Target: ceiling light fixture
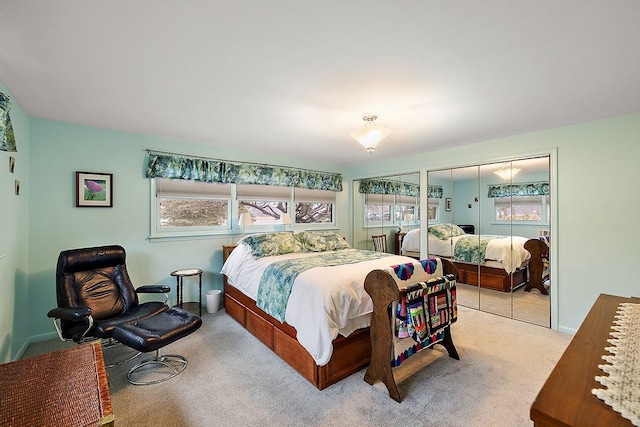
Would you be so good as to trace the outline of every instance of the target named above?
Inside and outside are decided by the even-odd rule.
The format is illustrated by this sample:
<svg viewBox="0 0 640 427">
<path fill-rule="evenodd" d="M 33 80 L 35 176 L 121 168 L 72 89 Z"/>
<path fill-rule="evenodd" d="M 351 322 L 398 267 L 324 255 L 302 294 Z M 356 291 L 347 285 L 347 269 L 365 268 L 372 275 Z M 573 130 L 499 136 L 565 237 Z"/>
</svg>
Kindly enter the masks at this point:
<svg viewBox="0 0 640 427">
<path fill-rule="evenodd" d="M 522 169 L 510 167 L 505 167 L 503 164 L 500 169 L 494 172 L 496 174 L 502 178 L 504 180 L 510 180 Z"/>
<path fill-rule="evenodd" d="M 366 123 L 364 125 L 353 130 L 350 134 L 350 136 L 360 142 L 369 153 L 372 154 L 378 144 L 392 132 L 388 127 L 375 124 L 377 116 L 372 114 L 364 114 L 361 119 Z"/>
</svg>

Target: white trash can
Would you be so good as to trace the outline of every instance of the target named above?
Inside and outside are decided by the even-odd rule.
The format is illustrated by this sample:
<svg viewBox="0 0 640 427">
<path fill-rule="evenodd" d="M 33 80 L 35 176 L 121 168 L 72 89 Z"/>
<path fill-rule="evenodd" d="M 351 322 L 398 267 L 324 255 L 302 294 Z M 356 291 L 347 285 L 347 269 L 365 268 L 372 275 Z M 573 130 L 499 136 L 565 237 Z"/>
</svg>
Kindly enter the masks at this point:
<svg viewBox="0 0 640 427">
<path fill-rule="evenodd" d="M 219 309 L 220 302 L 221 292 L 220 290 L 211 290 L 206 292 L 206 308 L 208 313 L 216 313 Z"/>
</svg>

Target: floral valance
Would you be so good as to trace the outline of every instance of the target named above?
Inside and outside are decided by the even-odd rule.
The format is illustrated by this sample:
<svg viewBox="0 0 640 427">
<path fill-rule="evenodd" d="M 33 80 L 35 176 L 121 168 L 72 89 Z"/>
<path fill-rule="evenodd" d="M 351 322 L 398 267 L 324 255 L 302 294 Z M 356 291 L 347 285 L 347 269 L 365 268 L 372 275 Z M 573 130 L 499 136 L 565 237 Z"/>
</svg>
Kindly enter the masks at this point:
<svg viewBox="0 0 640 427">
<path fill-rule="evenodd" d="M 420 193 L 420 189 L 419 185 L 410 183 L 392 180 L 370 179 L 364 179 L 359 182 L 359 193 L 366 194 L 394 194 L 415 197 L 419 197 Z"/>
<path fill-rule="evenodd" d="M 193 180 L 197 181 L 223 183 L 233 183 L 290 186 L 301 188 L 328 190 L 337 192 L 342 191 L 342 174 L 315 171 L 252 163 L 232 162 L 227 161 L 167 153 L 150 152 L 146 178 L 163 178 Z"/>
<path fill-rule="evenodd" d="M 495 185 L 490 185 L 488 191 L 488 198 L 499 198 L 517 196 L 537 196 L 548 195 L 550 194 L 548 182 L 536 182 L 534 183 L 513 184 Z"/>
<path fill-rule="evenodd" d="M 420 197 L 420 188 L 419 184 L 416 184 L 399 181 L 375 179 L 362 179 L 359 183 L 359 193 L 366 194 L 394 194 L 413 197 Z M 428 186 L 428 198 L 443 198 L 443 188 L 439 186 Z"/>
<path fill-rule="evenodd" d="M 0 151 L 17 152 L 15 137 L 9 113 L 10 111 L 10 104 L 9 97 L 1 92 L 0 95 Z"/>
</svg>

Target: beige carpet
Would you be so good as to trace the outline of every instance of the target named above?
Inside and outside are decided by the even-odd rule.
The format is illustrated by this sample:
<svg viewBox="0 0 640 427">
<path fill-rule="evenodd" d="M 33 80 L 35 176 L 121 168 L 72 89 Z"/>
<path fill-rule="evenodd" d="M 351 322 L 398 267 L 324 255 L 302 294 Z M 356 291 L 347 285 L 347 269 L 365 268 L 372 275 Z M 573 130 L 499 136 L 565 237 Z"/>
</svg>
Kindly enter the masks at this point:
<svg viewBox="0 0 640 427">
<path fill-rule="evenodd" d="M 460 361 L 449 358 L 441 346 L 419 353 L 394 371 L 398 378 L 407 377 L 399 385 L 403 403 L 393 401 L 382 384 L 369 385 L 363 381 L 365 369 L 322 391 L 316 389 L 222 311 L 203 316 L 203 327 L 192 335 L 168 346 L 163 352 L 185 354 L 189 359 L 189 365 L 181 375 L 161 384 L 146 386 L 132 386 L 126 382 L 126 367 L 110 368 L 110 387 L 117 426 L 347 426 L 385 426 L 392 425 L 415 426 L 531 426 L 529 411 L 531 403 L 572 337 L 541 327 L 461 307 L 459 320 L 453 327 L 453 339 L 460 355 Z M 52 340 L 31 345 L 24 357 L 49 351 L 60 346 L 59 341 Z"/>
<path fill-rule="evenodd" d="M 458 304 L 463 306 L 482 310 L 482 311 L 523 321 L 546 327 L 550 327 L 550 296 L 541 294 L 536 288 L 526 293 L 523 285 L 510 293 L 509 293 L 458 283 L 457 288 Z"/>
</svg>

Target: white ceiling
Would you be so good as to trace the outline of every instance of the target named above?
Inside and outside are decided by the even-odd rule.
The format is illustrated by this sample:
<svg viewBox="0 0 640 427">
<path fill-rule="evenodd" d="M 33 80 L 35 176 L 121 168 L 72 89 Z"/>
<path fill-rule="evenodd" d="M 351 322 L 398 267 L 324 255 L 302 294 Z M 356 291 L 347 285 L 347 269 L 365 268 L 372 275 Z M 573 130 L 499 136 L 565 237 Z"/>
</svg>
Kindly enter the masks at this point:
<svg viewBox="0 0 640 427">
<path fill-rule="evenodd" d="M 344 165 L 353 165 L 563 125 L 640 111 L 640 0 L 494 0 L 481 2 L 429 0 L 380 1 L 376 0 L 281 1 L 57 0 L 0 0 L 0 78 L 30 116 L 124 131 L 284 155 Z M 391 127 L 392 133 L 371 156 L 348 135 L 366 112 L 379 115 L 379 123 Z"/>
</svg>

